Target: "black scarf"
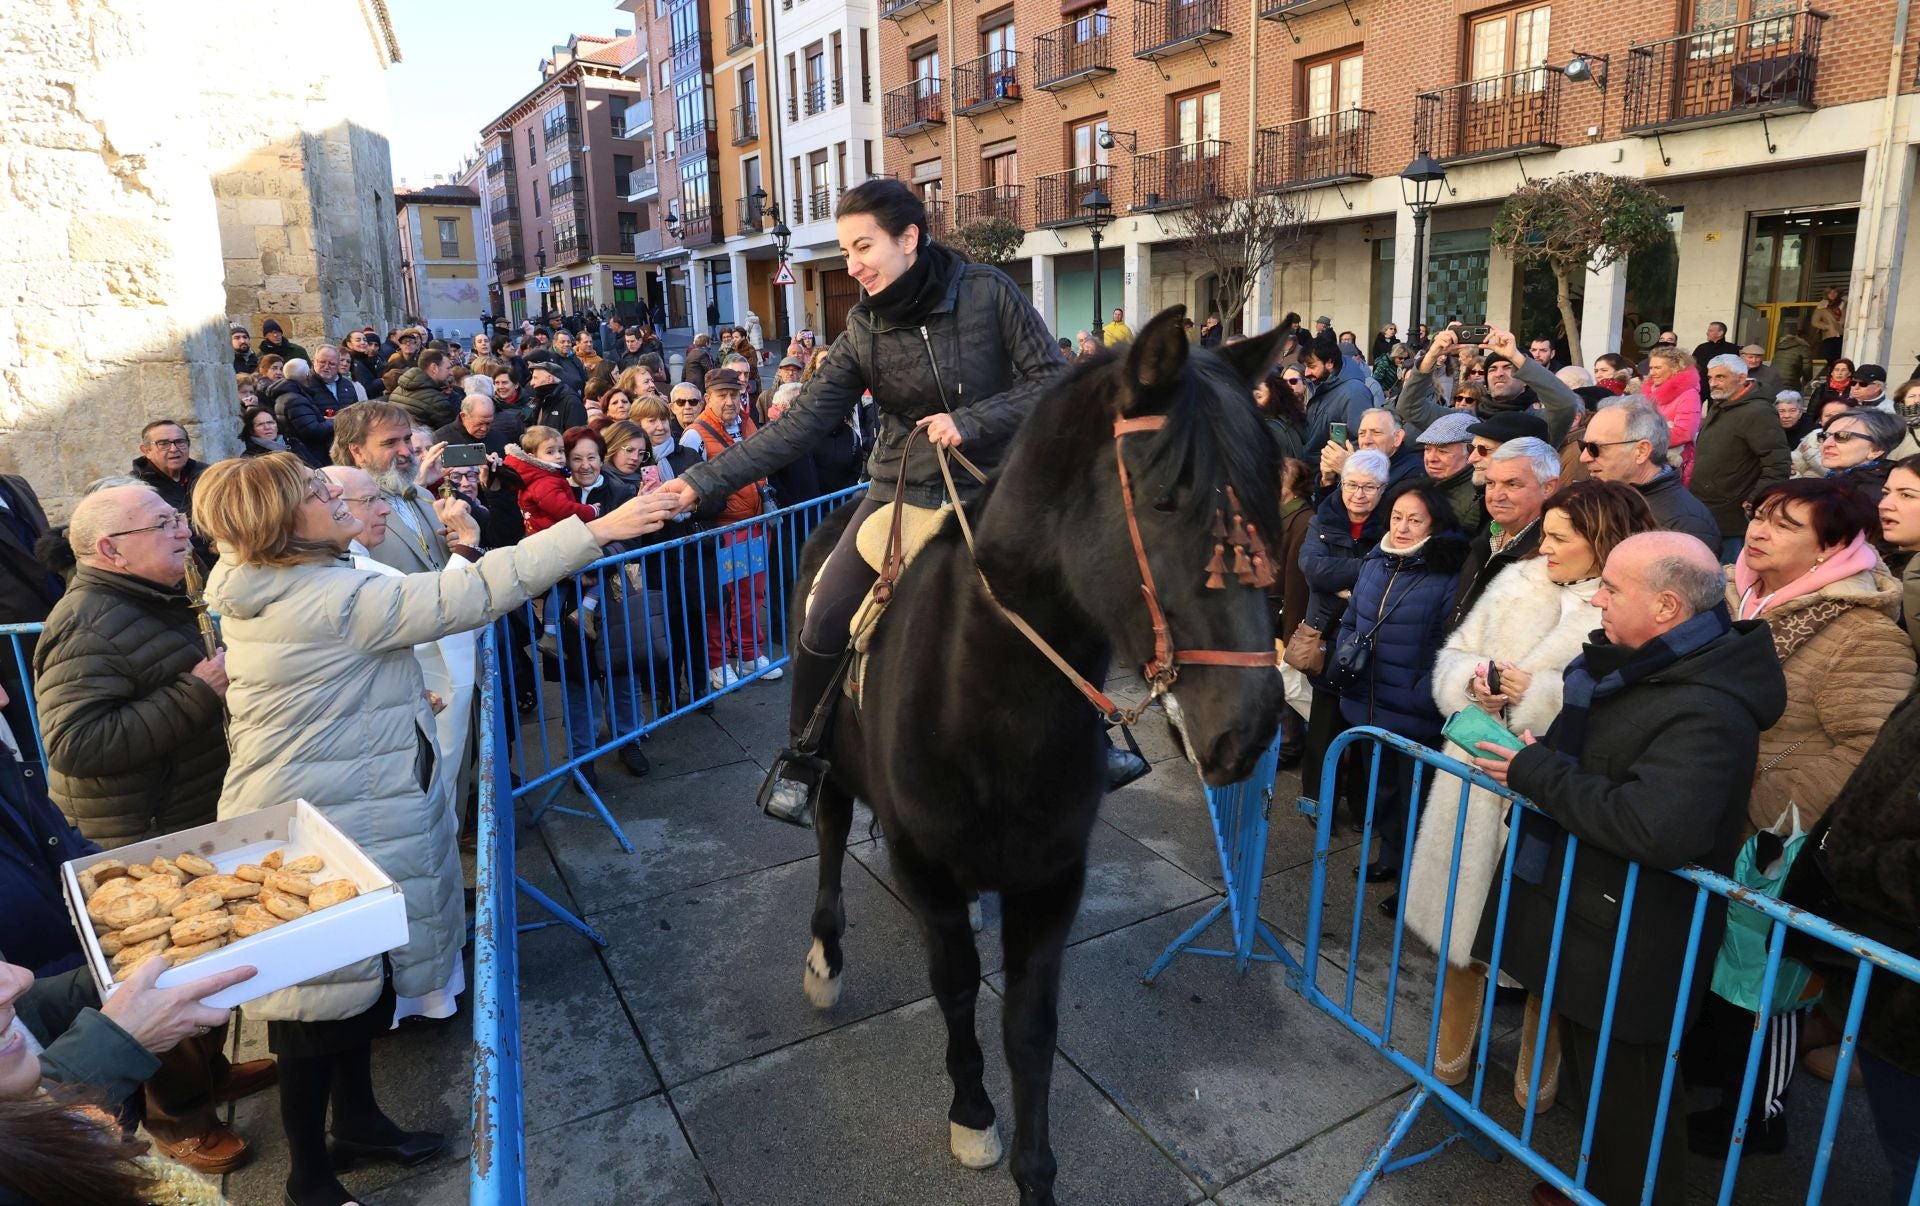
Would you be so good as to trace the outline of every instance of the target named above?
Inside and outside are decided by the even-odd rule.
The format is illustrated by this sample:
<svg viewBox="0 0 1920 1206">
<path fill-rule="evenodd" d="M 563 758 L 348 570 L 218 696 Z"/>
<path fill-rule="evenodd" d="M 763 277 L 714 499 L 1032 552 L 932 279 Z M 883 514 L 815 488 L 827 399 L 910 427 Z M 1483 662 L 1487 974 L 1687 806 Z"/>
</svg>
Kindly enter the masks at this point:
<svg viewBox="0 0 1920 1206">
<path fill-rule="evenodd" d="M 955 253 L 936 243 L 926 243 L 904 274 L 893 282 L 868 298 L 869 308 L 892 325 L 920 325 L 944 297 L 946 286 L 959 262 Z"/>
</svg>

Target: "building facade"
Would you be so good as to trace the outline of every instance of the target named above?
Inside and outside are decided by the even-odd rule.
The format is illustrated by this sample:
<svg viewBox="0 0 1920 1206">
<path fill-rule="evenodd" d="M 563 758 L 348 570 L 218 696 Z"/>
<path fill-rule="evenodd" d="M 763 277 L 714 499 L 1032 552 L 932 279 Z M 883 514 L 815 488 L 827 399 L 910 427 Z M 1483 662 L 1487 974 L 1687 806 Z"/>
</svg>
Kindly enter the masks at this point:
<svg viewBox="0 0 1920 1206">
<path fill-rule="evenodd" d="M 419 317 L 436 338 L 465 339 L 482 331 L 481 315 L 488 311 L 488 299 L 479 270 L 481 252 L 475 240 L 480 196 L 465 185 L 435 185 L 425 189 L 397 191 L 395 202 L 404 302 L 408 314 Z"/>
<path fill-rule="evenodd" d="M 512 322 L 545 314 L 575 314 L 636 304 L 637 251 L 649 229 L 650 208 L 627 201 L 628 180 L 644 147 L 640 117 L 651 109 L 646 89 L 622 73 L 636 53 L 636 35 L 624 32 L 612 37 L 577 35 L 553 49 L 540 65 L 540 82 L 481 131 L 487 183 L 486 197 L 504 318 Z"/>
<path fill-rule="evenodd" d="M 1260 265 L 1244 325 L 1261 329 L 1289 309 L 1359 331 L 1412 320 L 1413 224 L 1399 175 L 1420 150 L 1446 165 L 1446 181 L 1428 224 L 1423 321 L 1486 319 L 1534 336 L 1558 331 L 1551 275 L 1519 268 L 1489 242 L 1499 204 L 1521 182 L 1574 170 L 1643 178 L 1671 202 L 1669 244 L 1587 277 L 1578 299 L 1588 357 L 1605 347 L 1635 350 L 1663 325 L 1698 343 L 1709 321 L 1727 322 L 1736 341 L 1767 344 L 1803 323 L 1829 286 L 1848 292 L 1846 352 L 1864 360 L 1904 359 L 1920 342 L 1920 303 L 1899 280 L 1913 238 L 1915 31 L 1899 27 L 1896 0 L 1838 0 L 1817 11 L 1793 0 L 1569 0 L 1506 4 L 1461 0 L 1119 0 L 1077 8 L 1027 0 L 964 12 L 954 0 L 882 0 L 881 77 L 889 169 L 936 204 L 935 225 L 1007 216 L 1028 233 L 1008 268 L 1060 334 L 1096 322 L 1088 194 L 1097 186 L 1111 202 L 1099 283 L 1104 308 L 1119 304 L 1134 325 L 1176 301 L 1204 316 L 1233 288 L 1183 247 L 1180 214 L 1211 197 L 1286 194 L 1307 219 L 1302 237 L 1273 264 Z"/>
</svg>

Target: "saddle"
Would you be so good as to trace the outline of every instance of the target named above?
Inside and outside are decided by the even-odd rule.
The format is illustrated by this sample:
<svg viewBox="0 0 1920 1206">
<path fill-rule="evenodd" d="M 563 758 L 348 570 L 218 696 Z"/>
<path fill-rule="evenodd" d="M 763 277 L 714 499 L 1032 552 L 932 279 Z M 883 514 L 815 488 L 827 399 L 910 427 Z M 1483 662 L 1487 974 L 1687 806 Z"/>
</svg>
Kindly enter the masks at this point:
<svg viewBox="0 0 1920 1206">
<path fill-rule="evenodd" d="M 891 601 L 892 588 L 900 573 L 939 532 L 954 511 L 950 503 L 932 509 L 894 501 L 883 504 L 862 523 L 855 536 L 857 550 L 878 576 L 856 609 L 850 622 L 851 662 L 842 684 L 845 694 L 859 705 L 866 661 L 873 633 Z M 806 603 L 810 609 L 814 594 L 810 591 Z"/>
</svg>

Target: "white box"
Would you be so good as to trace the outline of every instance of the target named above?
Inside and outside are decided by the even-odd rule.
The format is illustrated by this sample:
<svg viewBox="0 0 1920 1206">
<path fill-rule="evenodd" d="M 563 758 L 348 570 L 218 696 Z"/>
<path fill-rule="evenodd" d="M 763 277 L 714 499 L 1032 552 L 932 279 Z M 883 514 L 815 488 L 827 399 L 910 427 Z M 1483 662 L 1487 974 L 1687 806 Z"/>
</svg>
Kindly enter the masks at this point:
<svg viewBox="0 0 1920 1206">
<path fill-rule="evenodd" d="M 198 854 L 227 874 L 242 863 L 257 863 L 275 849 L 284 848 L 287 861 L 310 854 L 321 856 L 325 865 L 317 880 L 347 878 L 360 889 L 357 897 L 236 941 L 159 975 L 158 987 L 171 987 L 236 967 L 254 966 L 255 976 L 204 1000 L 210 1007 L 229 1008 L 405 945 L 409 934 L 403 892 L 380 867 L 313 806 L 303 799 L 74 860 L 61 867 L 67 906 L 103 1000 L 118 989 L 87 912 L 76 874 L 94 864 L 111 858 L 130 864 L 186 853 Z"/>
</svg>

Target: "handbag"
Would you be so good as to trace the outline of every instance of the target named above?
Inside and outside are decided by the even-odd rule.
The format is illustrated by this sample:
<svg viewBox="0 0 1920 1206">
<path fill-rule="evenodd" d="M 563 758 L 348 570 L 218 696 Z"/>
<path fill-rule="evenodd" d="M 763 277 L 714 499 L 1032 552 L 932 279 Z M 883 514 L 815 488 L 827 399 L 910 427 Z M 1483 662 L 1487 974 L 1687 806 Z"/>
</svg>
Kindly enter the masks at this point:
<svg viewBox="0 0 1920 1206">
<path fill-rule="evenodd" d="M 1309 677 L 1317 677 L 1324 668 L 1327 650 L 1324 634 L 1317 628 L 1303 620 L 1298 624 L 1286 643 L 1282 659 L 1285 664 Z"/>
<path fill-rule="evenodd" d="M 1839 927 L 1909 955 L 1920 956 L 1920 936 L 1911 925 L 1843 899 L 1836 889 L 1826 852 L 1831 812 L 1823 816 L 1807 835 L 1801 858 L 1796 859 L 1776 895 L 1782 902 L 1814 914 Z M 1785 941 L 1785 954 L 1817 966 L 1832 966 L 1851 973 L 1858 964 L 1858 956 L 1846 947 L 1835 945 L 1791 929 Z"/>
<path fill-rule="evenodd" d="M 1383 610 L 1366 633 L 1358 633 L 1341 643 L 1333 652 L 1324 676 L 1327 687 L 1337 692 L 1343 692 L 1359 681 L 1369 668 L 1373 644 L 1385 620 L 1413 590 L 1409 588 L 1401 597 Z"/>
<path fill-rule="evenodd" d="M 1760 1005 L 1760 987 L 1765 975 L 1772 919 L 1752 908 L 1728 908 L 1723 940 L 1712 969 L 1711 991 L 1731 1003 L 1758 1013 Z M 1810 836 L 1801 828 L 1798 808 L 1793 808 L 1786 833 L 1773 828 L 1755 833 L 1742 845 L 1731 876 L 1744 887 L 1769 897 L 1778 895 Z M 1770 1010 L 1778 1014 L 1799 1008 L 1813 970 L 1802 961 L 1783 958 L 1775 978 Z"/>
</svg>

